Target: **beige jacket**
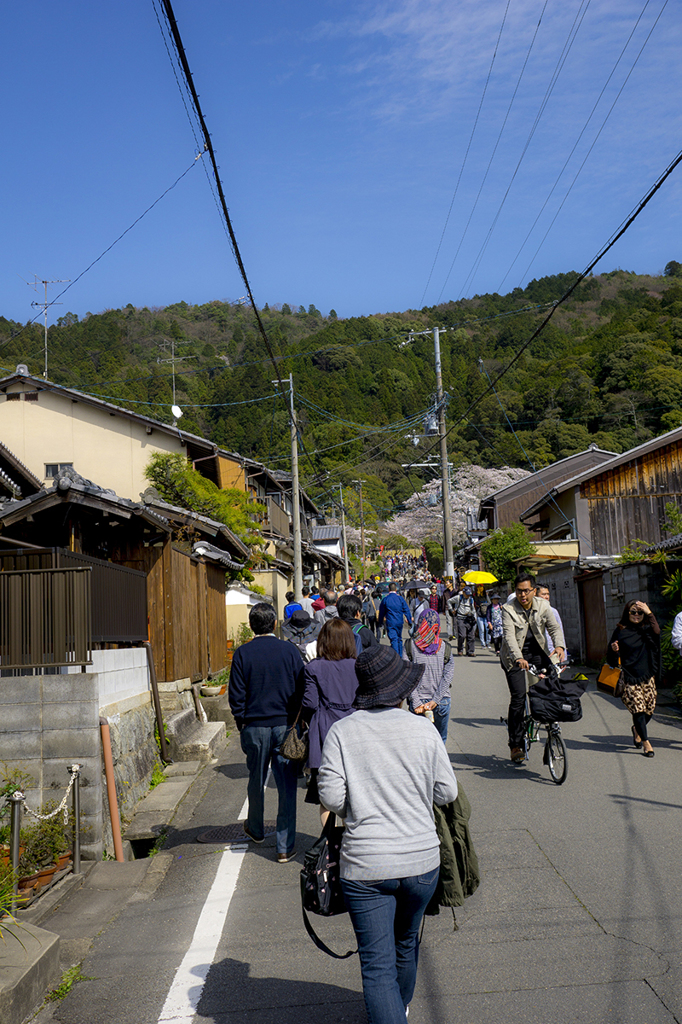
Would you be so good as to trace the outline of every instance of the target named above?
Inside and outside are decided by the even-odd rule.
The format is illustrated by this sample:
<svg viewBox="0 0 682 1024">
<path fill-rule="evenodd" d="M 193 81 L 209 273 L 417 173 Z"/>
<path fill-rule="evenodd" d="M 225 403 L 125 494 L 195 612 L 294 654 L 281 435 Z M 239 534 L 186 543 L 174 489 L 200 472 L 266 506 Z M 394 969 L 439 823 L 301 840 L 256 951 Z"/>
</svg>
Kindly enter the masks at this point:
<svg viewBox="0 0 682 1024">
<path fill-rule="evenodd" d="M 526 613 L 516 598 L 511 602 L 502 606 L 503 640 L 500 655 L 502 665 L 508 671 L 515 667 L 516 661 L 523 658 L 522 649 L 529 627 L 532 631 L 540 647 L 550 656 L 545 633 L 547 629 L 555 648 L 566 648 L 563 633 L 547 601 L 534 596 L 531 608 Z"/>
</svg>

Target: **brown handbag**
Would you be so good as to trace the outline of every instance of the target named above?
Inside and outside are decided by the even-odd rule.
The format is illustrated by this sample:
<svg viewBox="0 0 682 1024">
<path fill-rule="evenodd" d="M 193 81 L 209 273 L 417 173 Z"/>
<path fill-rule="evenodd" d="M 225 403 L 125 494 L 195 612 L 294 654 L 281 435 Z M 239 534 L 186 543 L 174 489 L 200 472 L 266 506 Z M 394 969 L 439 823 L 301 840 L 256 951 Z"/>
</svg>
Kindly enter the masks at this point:
<svg viewBox="0 0 682 1024">
<path fill-rule="evenodd" d="M 284 758 L 294 761 L 303 761 L 307 759 L 309 746 L 308 729 L 304 724 L 300 735 L 298 731 L 297 726 L 301 713 L 301 708 L 293 724 L 287 733 L 280 747 L 280 752 Z"/>
</svg>

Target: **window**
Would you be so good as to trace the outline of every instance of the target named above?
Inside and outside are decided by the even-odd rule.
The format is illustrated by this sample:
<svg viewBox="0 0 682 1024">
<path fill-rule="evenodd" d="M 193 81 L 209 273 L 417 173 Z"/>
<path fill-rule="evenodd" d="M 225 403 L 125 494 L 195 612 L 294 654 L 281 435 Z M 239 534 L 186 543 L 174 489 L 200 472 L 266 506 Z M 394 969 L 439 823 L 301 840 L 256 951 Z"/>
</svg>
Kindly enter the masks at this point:
<svg viewBox="0 0 682 1024">
<path fill-rule="evenodd" d="M 45 479 L 53 479 L 57 477 L 60 471 L 66 468 L 72 468 L 74 463 L 60 463 L 58 464 L 45 464 Z"/>
</svg>

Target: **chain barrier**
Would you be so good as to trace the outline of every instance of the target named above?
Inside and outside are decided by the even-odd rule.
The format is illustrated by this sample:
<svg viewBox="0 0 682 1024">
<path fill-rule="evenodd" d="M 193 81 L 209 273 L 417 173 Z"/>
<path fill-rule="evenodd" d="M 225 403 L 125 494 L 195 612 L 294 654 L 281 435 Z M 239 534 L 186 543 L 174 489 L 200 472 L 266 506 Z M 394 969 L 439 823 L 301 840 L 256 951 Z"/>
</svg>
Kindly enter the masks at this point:
<svg viewBox="0 0 682 1024">
<path fill-rule="evenodd" d="M 63 810 L 63 817 L 64 825 L 68 826 L 68 810 L 66 806 L 67 801 L 76 779 L 80 773 L 80 765 L 74 764 L 68 768 L 71 774 L 70 780 L 63 798 L 57 808 L 47 814 L 42 814 L 33 810 L 29 807 L 23 794 L 18 789 L 12 796 L 16 799 L 18 799 L 22 806 L 25 813 L 39 820 L 49 820 Z"/>
</svg>

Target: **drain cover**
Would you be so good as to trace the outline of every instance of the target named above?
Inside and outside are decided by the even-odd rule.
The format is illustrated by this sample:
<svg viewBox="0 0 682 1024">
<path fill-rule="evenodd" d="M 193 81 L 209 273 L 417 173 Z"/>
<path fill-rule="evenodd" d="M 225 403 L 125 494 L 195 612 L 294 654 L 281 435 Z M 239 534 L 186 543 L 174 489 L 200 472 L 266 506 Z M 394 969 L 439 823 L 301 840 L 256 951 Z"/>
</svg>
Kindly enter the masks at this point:
<svg viewBox="0 0 682 1024">
<path fill-rule="evenodd" d="M 209 830 L 197 836 L 197 841 L 203 843 L 208 843 L 225 844 L 236 843 L 243 844 L 251 841 L 248 836 L 244 833 L 242 822 L 217 827 Z M 266 839 L 275 835 L 275 821 L 264 821 L 264 827 L 265 831 L 264 836 Z"/>
</svg>

